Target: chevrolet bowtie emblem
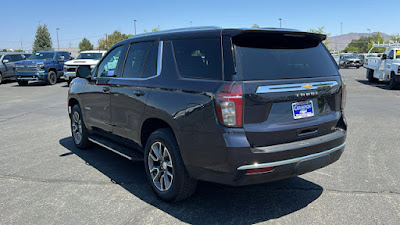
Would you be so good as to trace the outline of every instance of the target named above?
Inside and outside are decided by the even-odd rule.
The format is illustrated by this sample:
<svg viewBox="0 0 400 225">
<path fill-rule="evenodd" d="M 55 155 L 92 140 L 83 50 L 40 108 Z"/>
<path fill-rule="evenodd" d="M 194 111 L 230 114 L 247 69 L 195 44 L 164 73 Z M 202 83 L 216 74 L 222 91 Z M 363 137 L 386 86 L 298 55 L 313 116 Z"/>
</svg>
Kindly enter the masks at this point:
<svg viewBox="0 0 400 225">
<path fill-rule="evenodd" d="M 304 88 L 309 89 L 314 85 L 307 84 L 303 86 Z"/>
</svg>

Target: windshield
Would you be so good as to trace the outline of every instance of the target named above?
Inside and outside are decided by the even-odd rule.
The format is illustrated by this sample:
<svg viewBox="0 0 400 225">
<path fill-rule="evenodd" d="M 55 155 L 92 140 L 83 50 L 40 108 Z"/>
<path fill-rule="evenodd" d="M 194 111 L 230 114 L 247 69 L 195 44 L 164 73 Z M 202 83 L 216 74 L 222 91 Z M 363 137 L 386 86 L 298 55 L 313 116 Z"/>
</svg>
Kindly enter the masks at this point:
<svg viewBox="0 0 400 225">
<path fill-rule="evenodd" d="M 359 58 L 357 56 L 351 55 L 344 55 L 344 58 Z"/>
<path fill-rule="evenodd" d="M 338 73 L 334 60 L 321 42 L 310 45 L 310 44 L 300 40 L 295 41 L 289 40 L 277 42 L 268 40 L 264 40 L 264 43 L 271 43 L 280 44 L 279 49 L 275 46 L 261 46 L 263 47 L 254 46 L 254 43 L 250 39 L 248 43 L 253 43 L 252 46 L 240 46 L 236 45 L 237 55 L 242 71 L 244 80 L 258 80 L 277 79 L 300 78 L 337 75 Z"/>
<path fill-rule="evenodd" d="M 78 59 L 89 59 L 100 60 L 102 57 L 102 53 L 81 53 L 75 58 Z"/>
<path fill-rule="evenodd" d="M 54 56 L 54 53 L 49 53 L 37 52 L 33 54 L 27 59 L 38 60 L 52 60 Z"/>
</svg>

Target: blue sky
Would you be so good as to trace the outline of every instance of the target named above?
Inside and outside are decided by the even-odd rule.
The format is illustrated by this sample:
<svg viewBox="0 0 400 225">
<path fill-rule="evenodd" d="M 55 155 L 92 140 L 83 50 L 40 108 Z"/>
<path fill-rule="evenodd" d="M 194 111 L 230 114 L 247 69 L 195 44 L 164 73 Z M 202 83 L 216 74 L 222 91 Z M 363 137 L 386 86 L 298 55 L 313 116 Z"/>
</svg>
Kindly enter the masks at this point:
<svg viewBox="0 0 400 225">
<path fill-rule="evenodd" d="M 380 1 L 346 1 L 282 0 L 278 1 L 240 0 L 221 1 L 215 0 L 181 1 L 173 0 L 157 1 L 124 1 L 120 0 L 96 1 L 85 0 L 51 1 L 46 0 L 40 1 L 20 0 L 18 1 L 2 1 L 1 6 L 2 23 L 0 37 L 0 49 L 7 48 L 20 48 L 22 43 L 24 49 L 31 49 L 36 29 L 39 22 L 48 26 L 53 42 L 53 47 L 57 47 L 56 28 L 60 28 L 59 33 L 60 47 L 69 47 L 69 43 L 76 48 L 82 38 L 87 37 L 96 47 L 98 38 L 104 37 L 104 33 L 111 33 L 115 30 L 119 30 L 124 33 L 134 34 L 134 25 L 133 20 L 137 20 L 137 33 L 142 33 L 144 29 L 150 30 L 159 26 L 161 30 L 185 27 L 189 27 L 192 20 L 192 26 L 250 27 L 255 23 L 263 27 L 279 27 L 279 18 L 282 18 L 282 27 L 307 30 L 324 26 L 326 32 L 332 35 L 339 35 L 341 31 L 340 23 L 343 23 L 343 34 L 354 32 L 366 32 L 368 28 L 373 32 L 379 31 L 389 34 L 400 34 L 398 11 L 400 4 L 400 0 Z M 393 20 L 390 19 L 390 15 L 384 16 L 386 11 L 393 13 Z"/>
</svg>

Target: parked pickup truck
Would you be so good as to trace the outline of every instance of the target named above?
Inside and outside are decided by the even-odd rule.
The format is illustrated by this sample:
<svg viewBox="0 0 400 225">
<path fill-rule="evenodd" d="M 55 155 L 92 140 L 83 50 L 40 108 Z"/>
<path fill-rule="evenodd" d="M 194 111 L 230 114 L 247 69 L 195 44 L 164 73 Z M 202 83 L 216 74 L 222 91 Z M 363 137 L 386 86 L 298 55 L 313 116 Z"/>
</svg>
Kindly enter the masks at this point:
<svg viewBox="0 0 400 225">
<path fill-rule="evenodd" d="M 76 73 L 75 72 L 77 67 L 83 65 L 88 65 L 91 67 L 89 68 L 94 68 L 98 62 L 106 52 L 106 51 L 95 50 L 91 50 L 89 51 L 83 51 L 73 60 L 72 60 L 65 62 L 64 67 L 64 73 L 63 77 L 66 81 L 67 79 L 68 84 L 70 83 L 72 79 L 76 77 Z"/>
<path fill-rule="evenodd" d="M 366 77 L 371 83 L 378 80 L 389 81 L 388 85 L 390 89 L 396 89 L 396 88 L 400 82 L 400 43 L 374 43 L 372 47 L 369 52 L 370 53 L 374 47 L 384 47 L 386 48 L 384 52 L 381 57 L 368 57 L 364 65 L 365 68 L 367 68 Z"/>
<path fill-rule="evenodd" d="M 64 69 L 64 60 L 69 60 L 70 56 L 69 52 L 63 51 L 38 51 L 33 54 L 26 60 L 15 63 L 15 75 L 14 75 L 20 86 L 24 86 L 28 84 L 29 81 L 36 80 L 44 81 L 48 84 L 52 85 L 56 84 L 58 79 L 63 75 Z"/>
<path fill-rule="evenodd" d="M 5 53 L 0 53 L 0 84 L 4 82 L 6 80 L 10 80 L 14 79 L 14 66 L 15 62 L 26 59 L 25 58 L 25 56 L 23 53 L 7 52 L 3 52 Z"/>
</svg>

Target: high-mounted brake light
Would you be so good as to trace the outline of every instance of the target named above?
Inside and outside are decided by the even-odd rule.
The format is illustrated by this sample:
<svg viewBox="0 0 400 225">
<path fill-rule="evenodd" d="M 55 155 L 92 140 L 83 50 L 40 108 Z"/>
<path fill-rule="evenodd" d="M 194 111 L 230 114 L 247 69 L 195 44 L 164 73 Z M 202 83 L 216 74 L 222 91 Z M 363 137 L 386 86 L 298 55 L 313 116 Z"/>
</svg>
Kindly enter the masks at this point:
<svg viewBox="0 0 400 225">
<path fill-rule="evenodd" d="M 217 95 L 217 112 L 220 123 L 226 126 L 233 127 L 241 127 L 243 124 L 243 111 L 242 84 L 234 82 L 232 83 L 226 84 L 222 86 Z"/>
</svg>

